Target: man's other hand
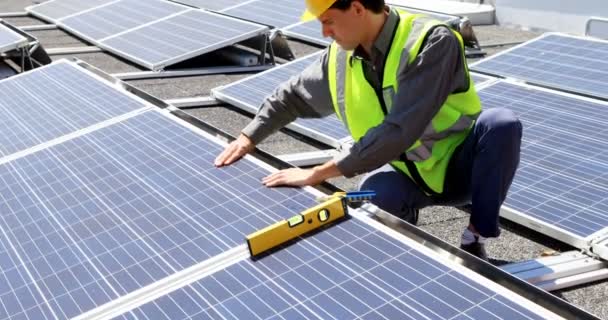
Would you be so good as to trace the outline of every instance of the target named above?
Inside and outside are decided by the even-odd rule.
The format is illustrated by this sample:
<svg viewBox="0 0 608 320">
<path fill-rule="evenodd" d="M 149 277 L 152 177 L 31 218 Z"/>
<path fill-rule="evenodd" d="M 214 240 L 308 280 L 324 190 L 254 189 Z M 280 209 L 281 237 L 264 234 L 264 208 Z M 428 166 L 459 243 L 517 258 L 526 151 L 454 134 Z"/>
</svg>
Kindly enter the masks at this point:
<svg viewBox="0 0 608 320">
<path fill-rule="evenodd" d="M 220 155 L 218 155 L 214 162 L 215 167 L 219 167 L 229 165 L 237 161 L 255 148 L 255 144 L 251 140 L 251 139 L 243 134 L 240 134 L 238 138 L 229 144 Z"/>
</svg>

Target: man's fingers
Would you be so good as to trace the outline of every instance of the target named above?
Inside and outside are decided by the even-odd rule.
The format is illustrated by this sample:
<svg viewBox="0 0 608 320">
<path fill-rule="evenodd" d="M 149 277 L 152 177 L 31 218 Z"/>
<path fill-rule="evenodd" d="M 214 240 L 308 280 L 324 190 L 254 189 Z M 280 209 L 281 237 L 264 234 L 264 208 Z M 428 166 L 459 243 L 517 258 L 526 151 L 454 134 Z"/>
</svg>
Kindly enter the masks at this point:
<svg viewBox="0 0 608 320">
<path fill-rule="evenodd" d="M 238 153 L 238 148 L 235 144 L 231 144 L 226 147 L 226 148 L 215 160 L 215 165 L 219 167 L 231 164 L 232 163 L 239 158 Z"/>
</svg>

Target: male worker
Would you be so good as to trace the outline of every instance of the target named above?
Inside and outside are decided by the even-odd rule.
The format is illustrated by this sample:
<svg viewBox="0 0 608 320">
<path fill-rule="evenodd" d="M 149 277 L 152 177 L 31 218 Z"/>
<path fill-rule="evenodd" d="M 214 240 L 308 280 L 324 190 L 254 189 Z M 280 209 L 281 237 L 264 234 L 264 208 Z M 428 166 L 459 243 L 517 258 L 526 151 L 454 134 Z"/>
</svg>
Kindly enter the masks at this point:
<svg viewBox="0 0 608 320">
<path fill-rule="evenodd" d="M 377 195 L 373 202 L 381 208 L 411 223 L 417 223 L 418 209 L 431 205 L 472 203 L 470 223 L 462 235 L 461 248 L 487 261 L 484 245 L 486 238 L 499 236 L 498 215 L 519 161 L 522 126 L 513 113 L 505 109 L 494 109 L 481 112 L 481 103 L 469 76 L 461 36 L 439 22 L 423 16 L 409 14 L 385 6 L 384 0 L 306 0 L 307 14 L 317 17 L 322 24 L 323 35 L 335 40 L 319 59 L 298 76 L 281 85 L 263 104 L 254 119 L 242 132 L 215 160 L 215 166 L 229 165 L 249 152 L 262 140 L 297 117 L 323 117 L 335 112 L 349 130 L 355 142 L 349 152 L 331 161 L 311 169 L 287 169 L 272 174 L 261 181 L 267 186 L 291 185 L 295 186 L 314 185 L 330 178 L 342 175 L 349 177 L 368 172 L 361 184 L 361 189 L 376 191 Z"/>
</svg>

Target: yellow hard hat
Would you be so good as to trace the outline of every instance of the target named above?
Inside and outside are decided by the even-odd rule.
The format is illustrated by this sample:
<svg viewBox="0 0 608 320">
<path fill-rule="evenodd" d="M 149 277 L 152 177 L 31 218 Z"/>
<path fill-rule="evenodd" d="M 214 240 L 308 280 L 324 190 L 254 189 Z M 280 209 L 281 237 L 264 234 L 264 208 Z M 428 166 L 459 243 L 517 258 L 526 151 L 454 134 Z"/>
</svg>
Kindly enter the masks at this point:
<svg viewBox="0 0 608 320">
<path fill-rule="evenodd" d="M 322 14 L 333 5 L 336 0 L 305 0 L 306 5 L 306 9 L 301 18 L 302 21 L 308 21 L 316 18 Z"/>
</svg>

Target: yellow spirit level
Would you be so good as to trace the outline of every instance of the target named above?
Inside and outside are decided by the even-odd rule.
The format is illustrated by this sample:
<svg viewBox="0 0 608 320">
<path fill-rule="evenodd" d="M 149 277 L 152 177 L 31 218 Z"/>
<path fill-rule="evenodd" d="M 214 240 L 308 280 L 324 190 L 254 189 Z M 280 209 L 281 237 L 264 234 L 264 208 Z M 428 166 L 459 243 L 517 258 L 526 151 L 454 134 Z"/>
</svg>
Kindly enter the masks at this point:
<svg viewBox="0 0 608 320">
<path fill-rule="evenodd" d="M 246 237 L 251 256 L 254 257 L 284 243 L 294 239 L 304 234 L 344 217 L 348 212 L 348 203 L 351 202 L 368 200 L 376 194 L 365 190 L 364 192 L 338 193 L 323 199 L 324 202 L 288 219 L 276 223 L 251 234 Z"/>
</svg>

